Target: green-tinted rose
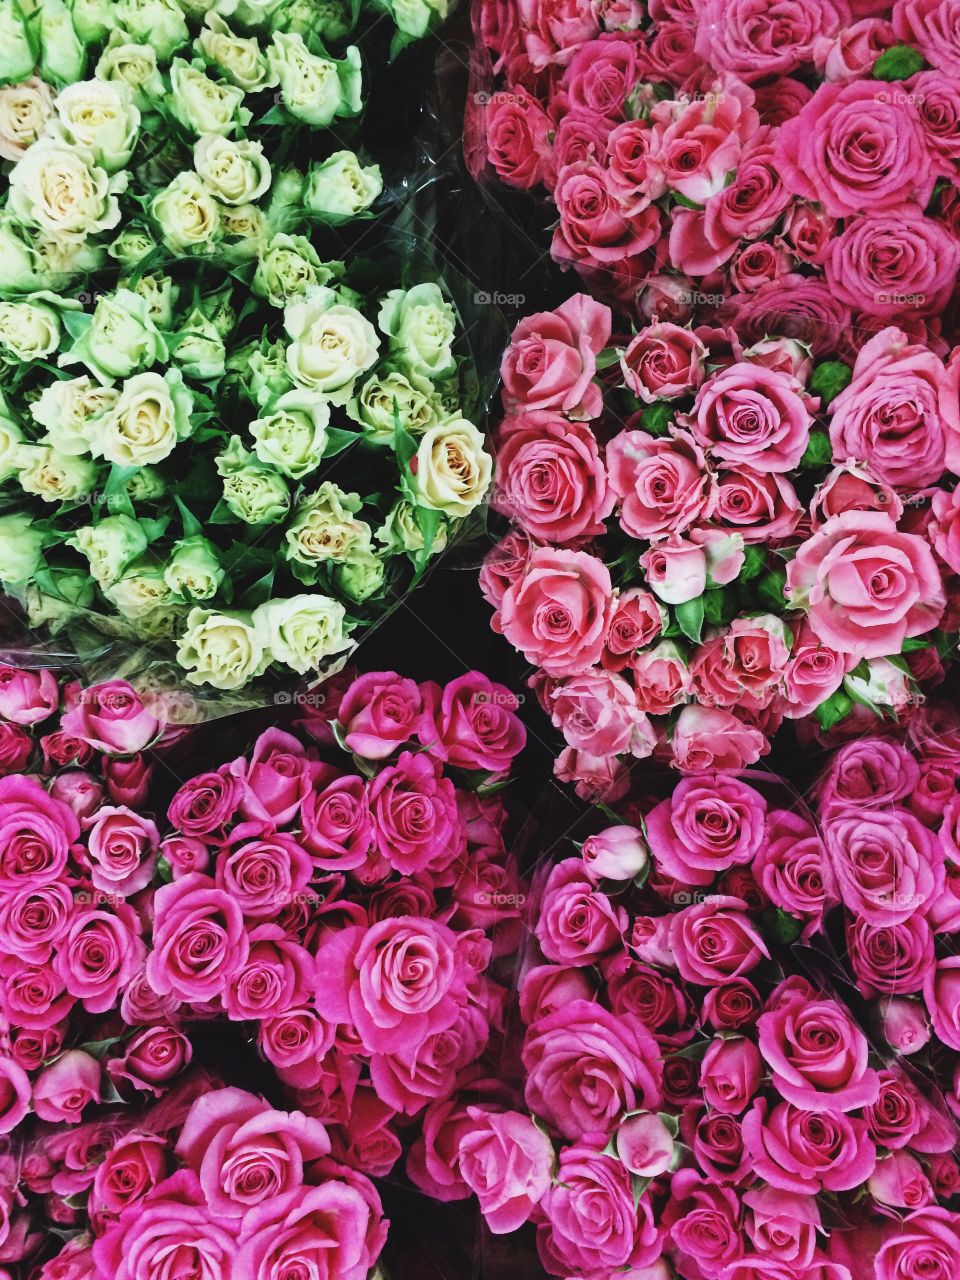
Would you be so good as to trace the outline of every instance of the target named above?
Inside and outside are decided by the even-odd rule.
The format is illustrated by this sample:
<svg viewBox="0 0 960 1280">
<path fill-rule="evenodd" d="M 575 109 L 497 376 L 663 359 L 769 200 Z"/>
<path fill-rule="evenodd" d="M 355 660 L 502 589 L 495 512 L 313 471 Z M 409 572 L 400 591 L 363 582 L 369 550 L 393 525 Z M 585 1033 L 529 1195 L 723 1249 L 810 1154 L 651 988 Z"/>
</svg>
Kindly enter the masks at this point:
<svg viewBox="0 0 960 1280">
<path fill-rule="evenodd" d="M 304 198 L 305 206 L 309 212 L 323 221 L 335 224 L 354 218 L 368 209 L 382 192 L 382 180 L 379 165 L 363 166 L 354 152 L 343 150 L 335 153 L 322 163 L 310 166 Z"/>
<path fill-rule="evenodd" d="M 83 526 L 66 540 L 68 544 L 87 557 L 92 575 L 101 588 L 109 586 L 121 577 L 125 568 L 145 552 L 148 544 L 147 537 L 138 521 L 125 515 L 107 517 L 94 526 Z"/>
<path fill-rule="evenodd" d="M 121 287 L 115 293 L 102 296 L 97 303 L 90 325 L 59 360 L 60 365 L 82 364 L 102 382 L 107 383 L 113 379 L 125 378 L 158 362 L 166 361 L 169 356 L 168 348 L 152 319 L 147 301 L 140 295 Z"/>
<path fill-rule="evenodd" d="M 452 305 L 445 300 L 437 283 L 430 282 L 417 285 L 408 290 L 391 290 L 382 300 L 378 319 L 379 327 L 390 339 L 390 354 L 408 371 L 428 378 L 439 378 L 451 373 L 455 366 L 451 350 L 456 328 L 456 314 Z"/>
<path fill-rule="evenodd" d="M 173 548 L 164 569 L 164 579 L 171 592 L 190 602 L 212 599 L 216 595 L 225 577 L 225 573 L 213 544 L 201 535 L 179 541 Z"/>
<path fill-rule="evenodd" d="M 321 594 L 309 594 L 282 600 L 272 600 L 258 607 L 254 614 L 254 622 L 260 632 L 267 637 L 274 659 L 301 674 L 319 670 L 326 659 L 352 647 L 346 631 L 344 606 L 337 601 Z"/>
</svg>

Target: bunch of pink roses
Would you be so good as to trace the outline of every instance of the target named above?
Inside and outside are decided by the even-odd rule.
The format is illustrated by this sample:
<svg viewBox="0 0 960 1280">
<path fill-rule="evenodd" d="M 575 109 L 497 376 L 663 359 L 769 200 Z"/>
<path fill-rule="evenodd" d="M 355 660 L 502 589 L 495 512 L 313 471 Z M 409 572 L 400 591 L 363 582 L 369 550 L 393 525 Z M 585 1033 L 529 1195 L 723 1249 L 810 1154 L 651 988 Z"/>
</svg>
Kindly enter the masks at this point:
<svg viewBox="0 0 960 1280">
<path fill-rule="evenodd" d="M 960 1184 L 956 1128 L 947 1108 L 897 1058 L 870 1041 L 852 1013 L 821 979 L 797 974 L 782 917 L 769 913 L 757 882 L 804 840 L 792 830 L 787 788 L 768 778 L 763 791 L 727 774 L 685 778 L 660 802 L 645 800 L 633 816 L 641 826 L 619 825 L 589 836 L 577 854 L 544 869 L 530 915 L 535 941 L 519 985 L 521 1098 L 474 1086 L 424 1123 L 425 1164 L 448 1197 L 476 1195 L 491 1232 L 503 1233 L 534 1223 L 541 1260 L 549 1274 L 602 1280 L 622 1270 L 652 1280 L 705 1280 L 891 1280 L 930 1274 L 947 1279 L 960 1267 L 960 1215 L 948 1207 Z"/>
<path fill-rule="evenodd" d="M 551 247 L 554 259 L 581 272 L 589 287 L 638 316 L 679 321 L 720 312 L 749 336 L 803 336 L 820 355 L 857 345 L 892 318 L 915 334 L 950 332 L 949 306 L 960 261 L 960 87 L 960 44 L 951 0 L 869 0 L 784 0 L 772 10 L 755 0 L 611 0 L 482 0 L 475 9 L 478 163 L 512 188 L 545 190 L 557 212 Z"/>
<path fill-rule="evenodd" d="M 960 567 L 960 505 L 952 477 L 960 465 L 959 360 L 956 351 L 947 361 L 893 325 L 872 337 L 853 362 L 815 361 L 805 346 L 791 339 L 769 339 L 746 347 L 732 330 L 655 323 L 620 336 L 607 306 L 579 293 L 554 310 L 521 319 L 502 361 L 504 420 L 499 430 L 493 506 L 515 525 L 487 557 L 480 584 L 495 610 L 494 625 L 537 670 L 530 683 L 567 744 L 555 769 L 587 794 L 621 795 L 626 786 L 626 761 L 666 753 L 680 769 L 741 768 L 759 760 L 780 722 L 816 714 L 824 729 L 844 719 L 856 705 L 900 712 L 917 700 L 919 685 L 935 683 L 958 620 L 948 598 Z"/>
</svg>

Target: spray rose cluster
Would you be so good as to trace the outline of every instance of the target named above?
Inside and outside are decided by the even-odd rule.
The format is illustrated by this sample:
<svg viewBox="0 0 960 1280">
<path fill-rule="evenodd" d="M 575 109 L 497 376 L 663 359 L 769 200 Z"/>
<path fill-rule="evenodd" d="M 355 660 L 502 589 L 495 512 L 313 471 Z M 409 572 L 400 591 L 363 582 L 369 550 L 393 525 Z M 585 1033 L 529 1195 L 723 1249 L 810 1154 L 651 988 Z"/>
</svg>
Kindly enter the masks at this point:
<svg viewBox="0 0 960 1280">
<path fill-rule="evenodd" d="M 784 335 L 805 338 L 822 354 L 857 346 L 892 318 L 914 333 L 951 333 L 950 305 L 960 260 L 958 140 L 960 45 L 951 0 L 849 3 L 845 0 L 789 0 L 770 9 L 754 0 L 611 2 L 484 0 L 475 9 L 477 64 L 474 77 L 478 170 L 511 187 L 545 192 L 555 209 L 551 250 L 555 260 L 580 272 L 590 288 L 641 317 L 680 321 L 720 311 L 748 336 Z"/>
<path fill-rule="evenodd" d="M 250 750 L 218 768 L 185 767 L 180 731 L 164 728 L 159 705 L 119 680 L 85 689 L 43 671 L 3 667 L 0 674 L 0 1125 L 10 1160 L 4 1167 L 0 1260 L 45 1265 L 44 1279 L 116 1275 L 161 1280 L 169 1248 L 210 1250 L 209 1277 L 293 1275 L 317 1249 L 343 1249 L 330 1273 L 362 1280 L 383 1244 L 379 1203 L 364 1177 L 388 1174 L 430 1104 L 444 1100 L 500 1036 L 525 892 L 505 839 L 505 812 L 497 795 L 525 741 L 513 694 L 475 671 L 442 686 L 385 672 L 341 679 L 305 705 L 307 719 L 260 733 Z M 227 1046 L 237 1035 L 254 1043 L 286 1111 L 231 1085 L 180 1106 L 198 1039 L 212 1032 Z M 155 1100 L 170 1113 L 162 1130 L 139 1112 Z M 68 1232 L 64 1260 L 48 1261 L 55 1229 Z M 216 1068 L 226 1081 L 241 1067 L 226 1051 Z"/>
<path fill-rule="evenodd" d="M 532 890 L 531 944 L 519 981 L 519 1040 L 513 1078 L 523 1083 L 507 1097 L 480 1080 L 423 1126 L 427 1168 L 450 1197 L 474 1195 L 492 1233 L 534 1223 L 541 1262 L 550 1275 L 603 1280 L 622 1271 L 649 1280 L 870 1280 L 955 1274 L 960 1262 L 960 1216 L 953 1206 L 958 1183 L 955 1082 L 906 1059 L 834 984 L 827 951 L 796 944 L 802 929 L 819 930 L 825 902 L 837 903 L 843 867 L 869 875 L 867 823 L 882 807 L 864 809 L 861 802 L 897 773 L 894 764 L 840 755 L 823 774 L 837 799 L 846 778 L 850 824 L 862 819 L 865 830 L 827 848 L 789 786 L 770 775 L 697 774 L 679 781 L 649 776 L 654 793 L 624 810 L 625 822 L 596 832 L 538 873 Z M 889 813 L 930 857 L 939 837 L 929 809 L 921 818 L 903 802 Z M 906 868 L 920 860 L 906 840 L 889 851 Z"/>
<path fill-rule="evenodd" d="M 591 795 L 623 793 L 627 761 L 662 753 L 682 770 L 737 769 L 757 762 L 781 721 L 814 715 L 824 730 L 867 708 L 902 713 L 939 677 L 958 622 L 952 603 L 960 560 L 954 474 L 960 466 L 957 351 L 947 359 L 892 324 L 875 335 L 852 361 L 817 360 L 803 343 L 772 338 L 747 345 L 733 329 L 654 322 L 631 334 L 617 332 L 610 308 L 580 293 L 555 309 L 520 320 L 502 362 L 504 419 L 499 429 L 493 506 L 515 526 L 488 555 L 480 585 L 496 611 L 493 626 L 538 670 L 530 683 L 566 742 L 556 772 Z"/>
</svg>

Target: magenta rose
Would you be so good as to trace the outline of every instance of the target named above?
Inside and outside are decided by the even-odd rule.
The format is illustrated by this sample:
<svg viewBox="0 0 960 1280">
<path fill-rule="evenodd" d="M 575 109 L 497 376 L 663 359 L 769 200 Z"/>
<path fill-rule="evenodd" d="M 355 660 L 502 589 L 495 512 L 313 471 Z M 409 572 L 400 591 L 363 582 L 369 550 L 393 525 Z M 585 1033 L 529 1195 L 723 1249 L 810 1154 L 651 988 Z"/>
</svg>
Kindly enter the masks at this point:
<svg viewBox="0 0 960 1280">
<path fill-rule="evenodd" d="M 891 1150 L 900 1149 L 910 1144 L 922 1126 L 923 1121 L 915 1090 L 910 1084 L 906 1076 L 890 1071 L 880 1072 L 880 1088 L 877 1099 L 865 1113 L 871 1136 L 879 1144 Z"/>
<path fill-rule="evenodd" d="M 694 1123 L 695 1117 L 692 1109 L 681 1118 L 681 1135 L 690 1146 L 700 1167 L 718 1184 L 739 1184 L 752 1170 L 749 1159 L 745 1152 L 739 1122 L 732 1117 L 718 1113 L 706 1112 Z"/>
<path fill-rule="evenodd" d="M 550 121 L 540 105 L 522 86 L 516 85 L 507 93 L 492 93 L 485 105 L 483 119 L 487 157 L 499 178 L 509 186 L 527 190 L 543 182 L 550 168 L 550 148 L 548 139 Z"/>
<path fill-rule="evenodd" d="M 391 672 L 372 672 L 361 675 L 351 683 L 339 707 L 338 720 L 342 729 L 344 743 L 349 750 L 366 759 L 383 761 L 404 744 L 420 736 L 423 725 L 423 708 L 421 694 L 416 682 Z"/>
<path fill-rule="evenodd" d="M 922 916 L 915 915 L 905 922 L 876 925 L 861 918 L 847 922 L 846 940 L 850 963 L 861 990 L 866 995 L 915 993 L 921 990 L 927 973 L 934 962 L 934 941 L 930 926 Z"/>
<path fill-rule="evenodd" d="M 673 429 L 669 435 L 656 438 L 641 430 L 626 430 L 616 435 L 607 447 L 606 456 L 611 487 L 619 500 L 621 525 L 627 534 L 641 540 L 673 532 L 681 532 L 712 515 L 715 498 L 714 485 L 702 452 L 688 433 Z"/>
<path fill-rule="evenodd" d="M 960 37 L 957 33 L 954 8 L 950 0 L 895 0 L 892 17 L 895 33 L 899 40 L 916 46 L 932 66 L 951 76 L 960 75 Z M 890 1280 L 887 1275 L 878 1273 L 878 1280 Z"/>
<path fill-rule="evenodd" d="M 580 858 L 570 858 L 559 863 L 552 870 L 546 884 L 538 913 L 535 932 L 544 956 L 554 963 L 575 966 L 594 964 L 598 957 L 621 945 L 628 922 L 627 912 L 615 905 L 606 894 L 596 890 Z"/>
<path fill-rule="evenodd" d="M 742 1037 L 728 1037 L 713 1039 L 701 1063 L 700 1084 L 706 1101 L 715 1110 L 723 1113 L 737 1115 L 744 1111 L 759 1088 L 764 1074 L 760 1053 L 752 1041 Z"/>
<path fill-rule="evenodd" d="M 171 800 L 167 815 L 172 826 L 187 836 L 216 839 L 222 837 L 224 829 L 237 815 L 244 789 L 242 780 L 225 769 L 197 775 L 183 784 Z"/>
<path fill-rule="evenodd" d="M 448 682 L 441 691 L 434 685 L 427 685 L 432 702 L 431 717 L 437 728 L 437 738 L 428 748 L 452 767 L 500 775 L 508 770 L 512 761 L 524 748 L 526 732 L 516 713 L 519 705 L 517 697 L 503 685 L 493 682 L 481 673 L 474 671 Z"/>
<path fill-rule="evenodd" d="M 686 981 L 705 986 L 714 986 L 721 982 L 740 977 L 757 966 L 769 953 L 761 937 L 752 924 L 742 900 L 715 893 L 702 902 L 683 908 L 670 918 L 669 938 L 678 970 Z"/>
<path fill-rule="evenodd" d="M 27 1114 L 30 1105 L 31 1089 L 29 1078 L 23 1068 L 9 1056 L 1 1056 L 0 1061 L 0 1133 L 7 1134 L 15 1130 Z"/>
<path fill-rule="evenodd" d="M 101 1068 L 99 1062 L 87 1053 L 80 1050 L 69 1050 L 43 1069 L 33 1083 L 32 1107 L 40 1119 L 56 1124 L 77 1124 L 81 1120 L 83 1110 L 88 1104 L 100 1102 Z"/>
<path fill-rule="evenodd" d="M 924 977 L 924 999 L 935 1036 L 953 1049 L 960 1049 L 960 956 L 951 955 L 942 959 L 935 965 L 929 966 Z"/>
<path fill-rule="evenodd" d="M 603 522 L 613 509 L 615 495 L 610 487 L 594 433 L 587 423 L 571 422 L 559 416 L 535 410 L 517 418 L 506 417 L 501 427 L 497 447 L 497 485 L 491 505 L 523 528 L 531 537 L 558 544 L 603 533 Z"/>
<path fill-rule="evenodd" d="M 81 1001 L 90 1013 L 106 1013 L 116 1002 L 120 991 L 142 968 L 147 949 L 140 936 L 140 922 L 132 908 L 126 903 L 119 903 L 110 910 L 77 909 L 73 912 L 65 935 L 59 941 L 53 967 L 71 996 Z"/>
<path fill-rule="evenodd" d="M 159 836 L 155 823 L 121 806 L 100 808 L 88 834 L 88 852 L 91 864 L 91 877 L 95 887 L 107 893 L 114 893 L 126 897 L 146 887 L 152 877 L 158 854 Z"/>
<path fill-rule="evenodd" d="M 577 999 L 536 1020 L 527 1030 L 523 1048 L 523 1063 L 526 1074 L 525 1097 L 528 1108 L 565 1136 L 575 1140 L 587 1134 L 613 1133 L 623 1114 L 637 1110 L 657 1110 L 661 1096 L 662 1059 L 658 1045 L 642 1021 L 630 1013 L 614 1014 L 592 1001 Z"/>
<path fill-rule="evenodd" d="M 499 617 L 499 628 L 505 636 L 532 664 L 542 667 L 547 674 L 556 677 L 579 674 L 595 664 L 602 654 L 613 600 L 613 590 L 608 568 L 600 558 L 581 552 L 538 548 L 532 551 L 523 577 L 507 589 L 502 602 Z"/>
<path fill-rule="evenodd" d="M 71 848 L 79 837 L 80 829 L 76 816 L 67 805 L 49 795 L 33 778 L 15 775 L 0 779 L 0 888 L 7 890 L 53 882 L 63 873 Z"/>
<path fill-rule="evenodd" d="M 250 930 L 248 956 L 228 986 L 223 1001 L 227 1016 L 234 1020 L 258 1020 L 272 1014 L 278 1014 L 307 1000 L 315 982 L 315 968 L 310 952 L 288 936 L 279 924 L 263 923 Z"/>
<path fill-rule="evenodd" d="M 598 417 L 602 408 L 601 390 L 593 381 L 596 371 L 596 357 L 609 341 L 612 321 L 610 309 L 582 293 L 573 296 L 554 311 L 538 313 L 524 318 L 516 327 L 501 365 L 504 401 L 506 409 L 523 411 L 550 410 L 578 418 Z"/>
<path fill-rule="evenodd" d="M 311 771 L 302 746 L 297 737 L 272 727 L 259 735 L 249 756 L 241 757 L 230 766 L 230 771 L 242 780 L 244 788 L 240 804 L 241 815 L 249 820 L 281 826 L 293 821 L 299 811 L 302 801 L 312 788 Z"/>
<path fill-rule="evenodd" d="M 313 863 L 307 852 L 289 835 L 282 833 L 259 835 L 260 824 L 250 823 L 235 828 L 230 843 L 222 848 L 215 867 L 215 884 L 236 902 L 244 916 L 253 919 L 270 918 L 304 891 L 313 873 Z"/>
<path fill-rule="evenodd" d="M 764 844 L 766 804 L 758 792 L 736 779 L 719 774 L 683 779 L 670 796 L 646 815 L 645 826 L 650 848 L 661 872 L 689 885 L 705 885 L 731 866 L 751 863 Z"/>
<path fill-rule="evenodd" d="M 494 1234 L 505 1234 L 518 1230 L 530 1217 L 550 1186 L 554 1162 L 554 1150 L 549 1138 L 528 1116 L 512 1111 L 498 1113 L 476 1108 L 468 1108 L 468 1114 L 474 1125 L 460 1137 L 458 1152 L 460 1175 L 477 1197 L 487 1225 Z"/>
<path fill-rule="evenodd" d="M 774 905 L 789 914 L 807 921 L 819 921 L 822 917 L 828 891 L 832 886 L 822 844 L 813 825 L 799 813 L 789 810 L 774 810 L 769 813 L 765 839 L 753 864 L 753 872 L 766 895 Z"/>
<path fill-rule="evenodd" d="M 428 755 L 403 752 L 395 765 L 383 769 L 371 783 L 368 796 L 376 849 L 399 874 L 408 875 L 427 870 L 442 871 L 464 853 L 465 833 L 457 808 L 455 788 L 451 780 L 442 776 L 442 764 Z"/>
<path fill-rule="evenodd" d="M 0 776 L 17 773 L 23 770 L 33 753 L 33 740 L 26 730 L 10 722 L 0 720 Z M 42 749 L 47 739 L 41 740 Z"/>
<path fill-rule="evenodd" d="M 905 808 L 892 807 L 872 810 L 844 809 L 830 816 L 823 825 L 824 845 L 832 867 L 840 897 L 847 907 L 874 925 L 895 925 L 908 920 L 941 892 L 944 881 L 942 850 L 936 836 Z"/>
<path fill-rule="evenodd" d="M 560 1275 L 600 1278 L 621 1270 L 640 1273 L 659 1259 L 662 1234 L 655 1224 L 648 1197 L 634 1198 L 630 1175 L 618 1158 L 605 1155 L 588 1145 L 574 1145 L 561 1151 L 556 1179 L 540 1201 L 544 1220 L 538 1231 L 538 1248 L 549 1273 Z"/>
<path fill-rule="evenodd" d="M 859 809 L 886 808 L 906 799 L 913 793 L 919 781 L 920 769 L 916 759 L 904 745 L 884 738 L 866 737 L 842 746 L 833 754 L 826 769 L 817 784 L 817 799 L 822 810 L 849 806 Z"/>
<path fill-rule="evenodd" d="M 322 870 L 339 871 L 355 870 L 366 862 L 373 843 L 373 827 L 368 806 L 366 781 L 358 775 L 346 775 L 335 779 L 321 789 L 317 784 L 304 800 L 301 809 L 301 838 L 312 859 L 314 866 Z"/>
<path fill-rule="evenodd" d="M 706 452 L 730 466 L 747 465 L 762 471 L 787 472 L 796 467 L 807 446 L 812 418 L 800 384 L 791 374 L 740 361 L 708 378 L 700 389 L 690 419 L 691 430 L 697 442 Z"/>
<path fill-rule="evenodd" d="M 638 828 L 625 824 L 610 827 L 587 838 L 581 847 L 581 857 L 587 874 L 595 884 L 604 879 L 619 881 L 630 880 L 643 872 L 649 864 L 649 847 L 644 835 Z"/>
<path fill-rule="evenodd" d="M 937 1206 L 922 1208 L 910 1214 L 894 1227 L 881 1245 L 874 1261 L 875 1280 L 950 1280 L 960 1272 L 960 1216 L 950 1210 Z"/>
<path fill-rule="evenodd" d="M 787 593 L 793 607 L 805 609 L 815 634 L 835 651 L 868 658 L 899 654 L 905 639 L 935 628 L 943 613 L 946 602 L 941 577 L 927 543 L 916 535 L 900 532 L 889 517 L 875 512 L 848 512 L 828 520 L 819 531 L 801 545 L 795 558 L 787 566 Z"/>
<path fill-rule="evenodd" d="M 116 1221 L 125 1209 L 142 1199 L 167 1176 L 169 1159 L 166 1143 L 157 1135 L 135 1130 L 118 1139 L 97 1169 L 90 1192 L 89 1212 L 97 1235 L 103 1235 L 108 1224 Z"/>
<path fill-rule="evenodd" d="M 59 688 L 56 676 L 50 669 L 31 670 L 0 664 L 0 718 L 20 726 L 30 726 L 38 723 L 53 714 L 59 704 Z"/>
<path fill-rule="evenodd" d="M 681 1169 L 672 1177 L 670 1184 L 670 1198 L 664 1211 L 663 1220 L 672 1246 L 684 1270 L 696 1268 L 695 1274 L 712 1275 L 741 1253 L 740 1203 L 732 1189 L 712 1185 L 693 1169 Z"/>
<path fill-rule="evenodd" d="M 793 0 L 772 10 L 760 0 L 708 0 L 699 8 L 696 50 L 701 58 L 719 71 L 731 72 L 748 83 L 768 77 L 781 76 L 811 63 L 817 44 L 834 36 L 849 18 L 846 4 L 830 0 Z"/>
<path fill-rule="evenodd" d="M 680 97 L 656 104 L 650 114 L 656 136 L 651 148 L 653 160 L 666 187 L 688 200 L 701 205 L 724 189 L 728 173 L 736 169 L 745 143 L 755 134 L 760 120 L 753 106 L 753 94 L 746 86 L 731 79 L 716 91 L 692 100 Z"/>
<path fill-rule="evenodd" d="M 114 680 L 83 690 L 75 706 L 61 717 L 61 731 L 83 740 L 95 749 L 110 755 L 131 755 L 141 751 L 157 738 L 161 728 L 159 721 L 144 705 L 138 693 L 126 681 Z"/>
<path fill-rule="evenodd" d="M 849 1190 L 865 1183 L 876 1165 L 876 1150 L 868 1134 L 866 1122 L 824 1105 L 822 1109 L 800 1108 L 788 1102 L 780 1102 L 771 1109 L 765 1100 L 758 1098 L 743 1119 L 741 1127 L 744 1145 L 751 1159 L 755 1174 L 777 1189 L 802 1195 L 811 1195 L 822 1190 L 835 1192 Z"/>
<path fill-rule="evenodd" d="M 776 1005 L 762 1014 L 757 1023 L 760 1052 L 771 1071 L 774 1085 L 786 1100 L 802 1110 L 827 1106 L 845 1112 L 869 1105 L 876 1099 L 880 1087 L 877 1072 L 868 1066 L 868 1044 L 866 1038 L 845 1010 L 832 999 L 810 1000 L 801 991 L 782 994 Z"/>
<path fill-rule="evenodd" d="M 155 991 L 161 995 L 171 993 L 187 1001 L 206 1001 L 222 996 L 230 982 L 242 967 L 247 957 L 249 944 L 240 907 L 230 895 L 217 887 L 212 879 L 200 873 L 193 873 L 158 889 L 154 901 L 153 948 L 147 960 L 148 981 Z"/>
<path fill-rule="evenodd" d="M 127 1086 L 141 1093 L 161 1095 L 172 1079 L 189 1065 L 193 1051 L 191 1042 L 184 1033 L 171 1026 L 160 1023 L 142 1029 L 127 1042 L 120 1056 L 109 1059 L 106 1065 L 109 1078 L 116 1087 Z"/>
<path fill-rule="evenodd" d="M 72 888 L 61 880 L 50 884 L 39 884 L 8 892 L 0 898 L 0 949 L 29 963 L 43 964 L 48 962 L 55 947 L 67 929 L 74 902 Z"/>
</svg>

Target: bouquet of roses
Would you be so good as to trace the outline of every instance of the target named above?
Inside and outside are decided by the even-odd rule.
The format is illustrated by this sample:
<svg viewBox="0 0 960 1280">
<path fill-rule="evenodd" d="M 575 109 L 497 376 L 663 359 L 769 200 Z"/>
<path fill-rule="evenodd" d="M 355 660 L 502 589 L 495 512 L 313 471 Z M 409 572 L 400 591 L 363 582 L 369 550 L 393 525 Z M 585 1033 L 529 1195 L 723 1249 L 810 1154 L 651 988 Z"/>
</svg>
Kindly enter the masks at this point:
<svg viewBox="0 0 960 1280">
<path fill-rule="evenodd" d="M 550 252 L 556 261 L 579 270 L 590 288 L 642 316 L 682 322 L 718 311 L 756 339 L 772 334 L 804 337 L 824 353 L 855 347 L 893 318 L 916 335 L 953 328 L 948 310 L 960 261 L 960 209 L 957 72 L 960 50 L 948 1 L 849 4 L 832 0 L 792 0 L 769 14 L 753 0 L 591 4 L 486 0 L 476 7 L 475 129 L 476 161 L 513 188 L 545 190 L 557 213 Z"/>
<path fill-rule="evenodd" d="M 379 237 L 377 267 L 353 254 L 345 269 L 339 224 L 365 213 L 381 192 L 380 170 L 328 145 L 361 110 L 361 63 L 357 46 L 332 59 L 317 34 L 331 15 L 287 5 L 243 19 L 254 34 L 235 35 L 220 14 L 209 14 L 200 32 L 171 4 L 165 24 L 150 26 L 151 6 L 121 5 L 109 40 L 90 12 L 70 62 L 59 45 L 70 18 L 57 0 L 29 20 L 8 4 L 8 75 L 29 78 L 0 90 L 0 137 L 13 164 L 0 212 L 0 363 L 6 373 L 0 408 L 0 554 L 3 586 L 24 605 L 30 625 L 94 629 L 134 645 L 173 647 L 189 681 L 238 691 L 268 669 L 305 674 L 335 660 L 404 593 L 482 499 L 491 471 L 482 436 L 469 419 L 479 406 L 476 375 L 457 312 L 431 264 L 417 263 L 389 237 Z M 22 44 L 23 66 L 11 61 Z"/>
<path fill-rule="evenodd" d="M 467 1092 L 426 1132 L 435 1164 L 451 1168 L 458 1195 L 476 1194 L 490 1230 L 499 1234 L 533 1222 L 542 1263 L 550 1274 L 600 1280 L 622 1270 L 659 1280 L 673 1273 L 687 1280 L 879 1280 L 922 1273 L 921 1261 L 944 1279 L 960 1267 L 960 1216 L 946 1207 L 958 1188 L 955 1123 L 896 1057 L 885 1060 L 841 1001 L 822 983 L 791 972 L 778 921 L 762 909 L 754 878 L 796 840 L 781 784 L 769 801 L 750 784 L 722 775 L 703 775 L 681 781 L 666 799 L 642 801 L 634 816 L 647 827 L 620 825 L 587 837 L 578 854 L 543 869 L 532 915 L 536 941 L 521 981 L 523 1105 Z"/>
<path fill-rule="evenodd" d="M 480 584 L 496 610 L 494 625 L 537 669 L 530 683 L 567 743 L 556 772 L 593 792 L 622 793 L 626 761 L 665 751 L 681 769 L 741 768 L 757 761 L 782 719 L 814 715 L 827 730 L 859 706 L 898 712 L 917 699 L 919 683 L 935 682 L 959 625 L 947 596 L 959 567 L 954 476 L 960 464 L 956 352 L 948 361 L 893 326 L 873 337 L 852 364 L 817 360 L 796 340 L 772 339 L 745 347 L 733 332 L 655 322 L 631 336 L 613 334 L 609 308 L 577 294 L 557 309 L 521 320 L 502 362 L 505 419 L 499 429 L 494 505 L 516 526 L 488 556 Z"/>
</svg>

